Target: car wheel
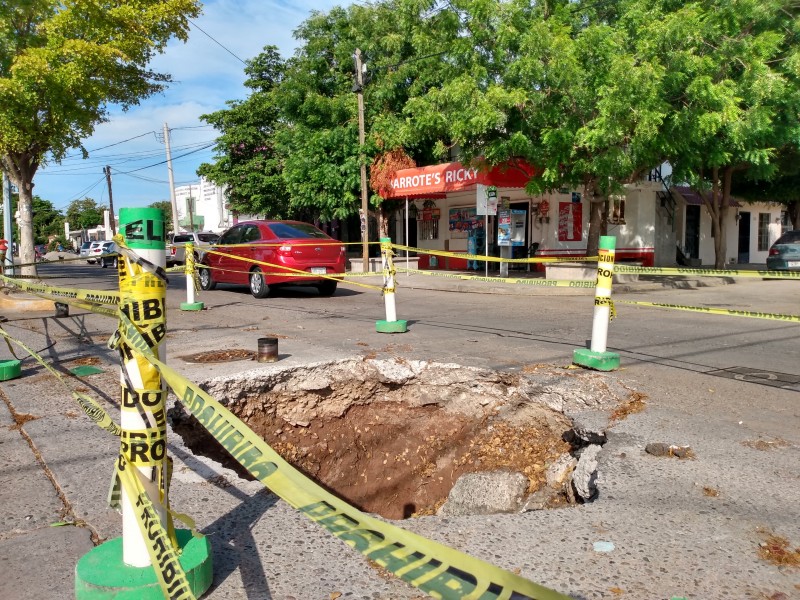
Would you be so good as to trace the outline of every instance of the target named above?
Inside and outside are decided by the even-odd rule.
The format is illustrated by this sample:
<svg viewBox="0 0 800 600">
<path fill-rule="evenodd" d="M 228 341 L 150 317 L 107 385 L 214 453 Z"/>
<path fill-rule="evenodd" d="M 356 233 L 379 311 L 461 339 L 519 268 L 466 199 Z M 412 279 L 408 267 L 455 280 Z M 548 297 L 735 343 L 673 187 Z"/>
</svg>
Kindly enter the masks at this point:
<svg viewBox="0 0 800 600">
<path fill-rule="evenodd" d="M 325 280 L 317 286 L 320 296 L 327 297 L 334 295 L 337 288 L 338 282 L 333 280 Z"/>
<path fill-rule="evenodd" d="M 210 269 L 203 266 L 199 266 L 198 271 L 198 276 L 201 290 L 213 290 L 216 286 L 216 282 L 214 282 L 212 278 Z"/>
<path fill-rule="evenodd" d="M 118 257 L 114 257 L 112 265 L 114 269 L 117 269 L 118 267 Z"/>
<path fill-rule="evenodd" d="M 270 292 L 270 289 L 266 282 L 263 274 L 260 268 L 256 267 L 250 272 L 249 281 L 249 285 L 251 293 L 255 298 L 264 298 L 268 296 Z"/>
</svg>

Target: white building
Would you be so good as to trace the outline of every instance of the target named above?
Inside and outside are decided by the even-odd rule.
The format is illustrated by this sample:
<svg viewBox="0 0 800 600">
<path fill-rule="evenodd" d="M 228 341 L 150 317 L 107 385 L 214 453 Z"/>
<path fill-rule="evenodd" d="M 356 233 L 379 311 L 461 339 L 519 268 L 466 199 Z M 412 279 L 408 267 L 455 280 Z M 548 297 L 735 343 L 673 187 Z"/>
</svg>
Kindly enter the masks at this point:
<svg viewBox="0 0 800 600">
<path fill-rule="evenodd" d="M 175 193 L 178 216 L 178 229 L 183 230 L 208 231 L 221 232 L 234 224 L 234 214 L 227 209 L 227 201 L 224 189 L 201 177 L 198 182 L 176 187 Z"/>
</svg>

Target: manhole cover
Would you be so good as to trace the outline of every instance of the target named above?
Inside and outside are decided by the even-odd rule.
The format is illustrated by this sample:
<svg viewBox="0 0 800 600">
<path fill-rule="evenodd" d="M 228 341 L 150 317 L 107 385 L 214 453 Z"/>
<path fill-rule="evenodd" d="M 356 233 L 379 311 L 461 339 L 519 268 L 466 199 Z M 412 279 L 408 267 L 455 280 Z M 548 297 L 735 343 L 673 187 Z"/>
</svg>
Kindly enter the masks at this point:
<svg viewBox="0 0 800 600">
<path fill-rule="evenodd" d="M 538 369 L 534 374 L 497 372 L 454 365 L 412 361 L 355 359 L 292 369 L 250 372 L 246 376 L 212 380 L 204 386 L 295 467 L 363 510 L 394 519 L 437 512 L 458 478 L 465 473 L 508 471 L 522 472 L 528 481 L 528 494 L 545 486 L 548 467 L 578 449 L 567 442 L 573 424 L 563 411 L 614 406 L 625 394 L 596 373 Z M 240 473 L 244 472 L 197 422 L 178 406 L 171 412 L 173 427 L 193 452 L 212 457 Z M 550 506 L 560 501 L 553 495 Z"/>
<path fill-rule="evenodd" d="M 212 351 L 205 352 L 179 357 L 186 362 L 195 363 L 210 363 L 229 362 L 243 360 L 254 360 L 256 353 L 253 351 L 242 349 L 228 349 L 230 350 Z"/>
<path fill-rule="evenodd" d="M 746 367 L 732 367 L 727 369 L 715 370 L 706 372 L 707 374 L 730 379 L 796 391 L 800 391 L 800 376 Z"/>
</svg>

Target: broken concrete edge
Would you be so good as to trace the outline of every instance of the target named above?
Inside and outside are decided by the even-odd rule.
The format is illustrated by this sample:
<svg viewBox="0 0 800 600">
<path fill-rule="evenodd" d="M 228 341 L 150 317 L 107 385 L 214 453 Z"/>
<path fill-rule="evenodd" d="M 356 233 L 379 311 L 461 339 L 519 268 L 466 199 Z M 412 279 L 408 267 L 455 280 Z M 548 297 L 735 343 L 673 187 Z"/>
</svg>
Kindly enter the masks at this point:
<svg viewBox="0 0 800 600">
<path fill-rule="evenodd" d="M 155 570 L 152 566 L 142 567 L 134 567 L 123 563 L 122 537 L 116 537 L 94 548 L 80 558 L 75 568 L 75 600 L 162 600 L 164 596 L 159 585 Z M 194 596 L 199 597 L 210 588 L 213 580 L 213 569 L 210 545 L 207 537 L 194 537 L 190 530 L 179 529 L 175 531 L 181 551 L 180 562 Z"/>
<path fill-rule="evenodd" d="M 0 381 L 6 381 L 17 378 L 21 375 L 21 360 L 5 360 L 0 362 Z"/>
<path fill-rule="evenodd" d="M 610 371 L 618 369 L 620 365 L 620 355 L 612 352 L 597 352 L 584 348 L 580 348 L 573 351 L 573 363 L 591 369 L 602 371 Z"/>
<path fill-rule="evenodd" d="M 204 310 L 205 307 L 203 302 L 183 302 L 179 304 L 182 311 L 199 311 Z"/>
<path fill-rule="evenodd" d="M 407 332 L 407 321 L 405 320 L 390 321 L 382 320 L 378 320 L 376 323 L 376 331 L 380 333 L 402 333 Z"/>
</svg>

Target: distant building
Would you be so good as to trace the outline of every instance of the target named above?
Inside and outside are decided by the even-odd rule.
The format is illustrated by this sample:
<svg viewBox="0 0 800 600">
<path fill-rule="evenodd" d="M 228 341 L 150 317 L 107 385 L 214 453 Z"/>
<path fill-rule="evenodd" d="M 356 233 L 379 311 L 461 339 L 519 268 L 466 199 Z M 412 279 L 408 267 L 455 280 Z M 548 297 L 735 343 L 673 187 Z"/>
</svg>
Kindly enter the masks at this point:
<svg viewBox="0 0 800 600">
<path fill-rule="evenodd" d="M 227 209 L 227 201 L 224 189 L 201 177 L 198 182 L 176 187 L 175 193 L 178 216 L 178 226 L 176 230 L 212 231 L 221 232 L 234 224 L 234 214 Z"/>
</svg>

